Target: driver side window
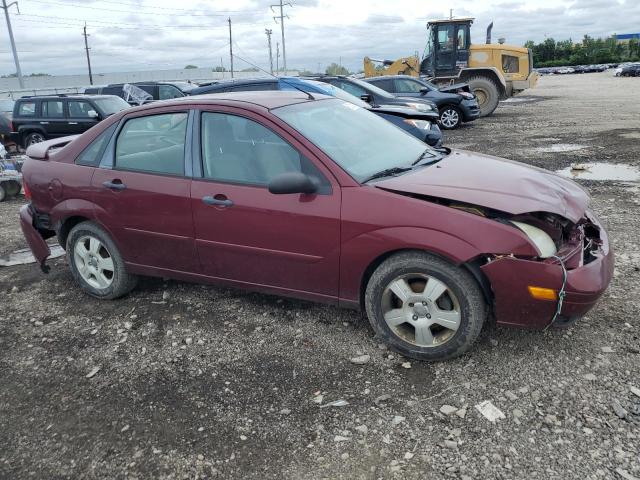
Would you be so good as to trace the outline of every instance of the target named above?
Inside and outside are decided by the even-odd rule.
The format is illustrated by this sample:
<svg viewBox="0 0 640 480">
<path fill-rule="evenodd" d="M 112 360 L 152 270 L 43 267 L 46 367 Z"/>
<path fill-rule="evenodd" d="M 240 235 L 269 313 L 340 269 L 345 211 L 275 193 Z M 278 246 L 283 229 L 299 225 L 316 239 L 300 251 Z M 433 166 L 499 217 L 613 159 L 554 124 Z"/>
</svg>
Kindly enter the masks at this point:
<svg viewBox="0 0 640 480">
<path fill-rule="evenodd" d="M 395 79 L 395 92 L 400 93 L 419 93 L 423 86 L 417 82 L 405 79 Z"/>
<path fill-rule="evenodd" d="M 117 169 L 172 175 L 184 175 L 184 150 L 188 113 L 174 113 L 145 116 L 128 120 L 120 132 L 116 142 L 115 167 Z"/>
<path fill-rule="evenodd" d="M 345 91 L 350 94 L 355 96 L 359 98 L 363 95 L 367 93 L 364 89 L 356 85 L 352 84 L 348 82 L 344 82 L 338 81 L 337 86 Z"/>
<path fill-rule="evenodd" d="M 326 192 L 330 187 L 329 182 L 309 160 L 279 136 L 265 126 L 244 117 L 228 114 L 204 112 L 202 116 L 201 137 L 204 178 L 220 182 L 264 186 L 281 173 L 300 172 L 316 178 L 321 186 L 318 193 Z"/>
</svg>

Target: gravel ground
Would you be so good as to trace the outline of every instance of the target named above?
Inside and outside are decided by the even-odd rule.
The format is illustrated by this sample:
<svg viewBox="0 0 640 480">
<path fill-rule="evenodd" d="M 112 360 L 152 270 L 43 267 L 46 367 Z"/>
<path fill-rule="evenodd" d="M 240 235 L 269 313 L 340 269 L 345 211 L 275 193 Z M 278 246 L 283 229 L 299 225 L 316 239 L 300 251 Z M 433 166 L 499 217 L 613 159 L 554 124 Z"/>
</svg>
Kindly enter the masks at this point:
<svg viewBox="0 0 640 480">
<path fill-rule="evenodd" d="M 408 362 L 383 348 L 359 313 L 300 301 L 149 278 L 128 297 L 105 303 L 86 297 L 75 287 L 62 258 L 51 262 L 52 272 L 44 277 L 34 265 L 0 268 L 0 478 L 106 478 L 378 479 L 631 479 L 640 477 L 640 395 L 640 350 L 640 245 L 639 184 L 607 181 L 584 183 L 593 195 L 593 207 L 608 228 L 618 256 L 614 281 L 598 306 L 581 322 L 567 331 L 532 332 L 486 326 L 475 349 L 457 360 L 438 364 Z M 640 78 L 615 78 L 609 73 L 545 77 L 519 101 L 501 104 L 495 115 L 446 134 L 448 145 L 511 158 L 553 170 L 588 161 L 640 165 L 640 102 L 633 100 Z M 0 203 L 0 256 L 24 246 L 16 215 L 23 200 Z M 475 405 L 490 400 L 506 417 L 491 423 L 476 410 Z M 371 358 L 360 366 L 349 359 L 366 354 Z M 347 405 L 330 406 L 339 399 Z"/>
</svg>

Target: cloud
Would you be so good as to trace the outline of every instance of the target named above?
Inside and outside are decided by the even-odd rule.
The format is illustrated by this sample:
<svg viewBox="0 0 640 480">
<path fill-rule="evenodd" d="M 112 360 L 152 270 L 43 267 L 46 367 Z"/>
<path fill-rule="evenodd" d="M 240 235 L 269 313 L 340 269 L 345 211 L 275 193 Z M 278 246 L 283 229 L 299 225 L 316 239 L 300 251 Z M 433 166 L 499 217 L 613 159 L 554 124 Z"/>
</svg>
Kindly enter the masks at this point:
<svg viewBox="0 0 640 480">
<path fill-rule="evenodd" d="M 277 43 L 281 43 L 280 26 L 274 22 L 271 7 L 275 0 L 183 0 L 177 3 L 170 0 L 89 1 L 70 0 L 73 6 L 61 6 L 62 0 L 20 0 L 21 15 L 12 12 L 11 17 L 23 71 L 57 74 L 83 73 L 87 70 L 81 29 L 87 21 L 93 68 L 97 72 L 132 71 L 183 68 L 187 63 L 209 68 L 222 63 L 229 66 L 227 16 L 232 18 L 234 50 L 237 55 L 267 69 L 269 64 L 265 27 L 273 30 L 272 40 L 274 56 Z M 426 20 L 448 17 L 450 7 L 456 17 L 476 17 L 472 29 L 472 41 L 483 44 L 486 26 L 493 20 L 493 38 L 505 37 L 508 44 L 522 45 L 527 40 L 541 41 L 547 38 L 579 40 L 586 34 L 594 37 L 638 31 L 637 20 L 640 16 L 640 2 L 636 0 L 477 0 L 471 5 L 467 0 L 452 0 L 445 5 L 430 3 L 425 7 L 425 0 L 349 0 L 290 0 L 293 6 L 285 6 L 285 22 L 287 65 L 292 68 L 316 70 L 339 60 L 351 70 L 361 69 L 363 56 L 391 59 L 422 52 L 426 44 Z M 0 75 L 15 72 L 4 22 L 0 19 Z M 240 68 L 248 67 L 237 57 L 235 64 Z"/>
</svg>

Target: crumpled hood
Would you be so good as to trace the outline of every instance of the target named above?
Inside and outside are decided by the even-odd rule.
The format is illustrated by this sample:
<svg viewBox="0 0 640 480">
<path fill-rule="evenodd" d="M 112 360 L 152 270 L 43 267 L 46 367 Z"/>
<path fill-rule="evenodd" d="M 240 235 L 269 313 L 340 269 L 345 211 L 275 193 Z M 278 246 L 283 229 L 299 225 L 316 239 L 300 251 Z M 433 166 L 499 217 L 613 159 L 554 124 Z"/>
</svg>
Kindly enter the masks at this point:
<svg viewBox="0 0 640 480">
<path fill-rule="evenodd" d="M 575 223 L 582 218 L 589 203 L 589 195 L 576 183 L 546 170 L 513 161 L 466 151 L 456 150 L 436 164 L 399 176 L 376 182 L 376 187 L 399 192 L 404 192 L 457 201 L 485 207 L 515 215 L 540 211 L 557 214 Z"/>
</svg>

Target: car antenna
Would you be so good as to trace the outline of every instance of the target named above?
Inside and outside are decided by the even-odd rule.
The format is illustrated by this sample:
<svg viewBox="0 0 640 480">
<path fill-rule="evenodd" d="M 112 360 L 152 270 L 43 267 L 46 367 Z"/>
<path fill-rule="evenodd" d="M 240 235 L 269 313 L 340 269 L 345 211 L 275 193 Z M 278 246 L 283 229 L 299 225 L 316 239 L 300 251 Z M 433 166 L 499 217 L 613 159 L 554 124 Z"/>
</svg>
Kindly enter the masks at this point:
<svg viewBox="0 0 640 480">
<path fill-rule="evenodd" d="M 283 82 L 297 90 L 307 95 L 308 100 L 317 100 L 311 93 L 300 88 L 293 84 L 294 83 L 289 82 L 281 77 L 279 77 L 270 72 L 269 72 L 237 55 L 233 56 L 257 69 L 262 72 L 275 78 Z"/>
</svg>

